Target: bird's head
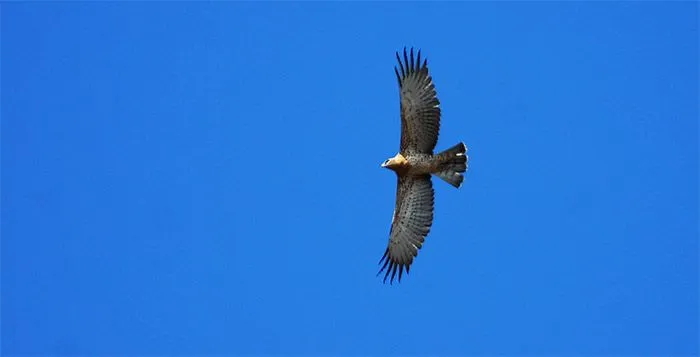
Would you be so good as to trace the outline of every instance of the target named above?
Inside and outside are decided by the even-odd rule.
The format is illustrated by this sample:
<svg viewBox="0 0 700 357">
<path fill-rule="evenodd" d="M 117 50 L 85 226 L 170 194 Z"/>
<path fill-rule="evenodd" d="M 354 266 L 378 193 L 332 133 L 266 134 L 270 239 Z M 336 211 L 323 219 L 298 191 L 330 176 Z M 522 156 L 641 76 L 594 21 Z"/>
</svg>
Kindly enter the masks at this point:
<svg viewBox="0 0 700 357">
<path fill-rule="evenodd" d="M 386 168 L 394 170 L 398 169 L 408 164 L 407 160 L 404 156 L 399 153 L 397 155 L 384 161 L 381 165 L 382 168 Z"/>
</svg>

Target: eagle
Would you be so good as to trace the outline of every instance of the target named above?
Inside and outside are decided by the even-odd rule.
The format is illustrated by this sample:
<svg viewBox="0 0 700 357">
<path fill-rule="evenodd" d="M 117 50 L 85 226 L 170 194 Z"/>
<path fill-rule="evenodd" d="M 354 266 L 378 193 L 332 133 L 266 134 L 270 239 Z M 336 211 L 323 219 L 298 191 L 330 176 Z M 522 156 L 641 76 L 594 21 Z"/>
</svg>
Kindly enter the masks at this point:
<svg viewBox="0 0 700 357">
<path fill-rule="evenodd" d="M 412 263 L 430 230 L 433 222 L 434 200 L 434 191 L 430 175 L 435 175 L 456 188 L 461 187 L 468 164 L 467 146 L 461 142 L 437 154 L 433 152 L 439 135 L 441 110 L 434 83 L 429 73 L 426 58 L 421 64 L 421 53 L 419 49 L 415 58 L 413 47 L 408 54 L 404 46 L 402 59 L 397 51 L 398 68 L 394 67 L 400 92 L 401 134 L 399 153 L 383 162 L 380 167 L 392 170 L 397 174 L 396 202 L 391 225 L 388 245 L 384 254 L 378 264 L 382 266 L 377 275 L 385 272 L 383 283 L 389 278 L 392 285 L 398 271 L 398 281 L 400 282 L 404 271 L 408 274 Z"/>
</svg>

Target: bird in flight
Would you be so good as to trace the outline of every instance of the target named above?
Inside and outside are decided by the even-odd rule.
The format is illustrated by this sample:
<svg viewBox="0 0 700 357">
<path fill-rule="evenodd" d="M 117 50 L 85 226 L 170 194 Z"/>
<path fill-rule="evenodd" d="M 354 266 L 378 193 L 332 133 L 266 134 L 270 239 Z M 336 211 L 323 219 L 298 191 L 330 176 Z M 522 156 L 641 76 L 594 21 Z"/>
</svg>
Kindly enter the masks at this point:
<svg viewBox="0 0 700 357">
<path fill-rule="evenodd" d="M 392 220 L 388 246 L 379 263 L 381 267 L 377 275 L 385 271 L 384 282 L 389 278 L 392 284 L 397 274 L 399 283 L 404 271 L 408 274 L 412 263 L 430 230 L 433 220 L 434 196 L 431 175 L 435 175 L 456 188 L 460 187 L 464 179 L 463 174 L 468 168 L 467 148 L 463 142 L 437 154 L 433 153 L 439 134 L 441 112 L 434 84 L 429 73 L 426 59 L 421 64 L 421 54 L 419 49 L 415 59 L 413 47 L 408 54 L 405 47 L 403 53 L 403 61 L 398 51 L 396 55 L 399 65 L 394 68 L 398 81 L 400 96 L 401 120 L 401 136 L 399 153 L 383 162 L 381 167 L 393 170 L 397 176 L 396 203 Z"/>
</svg>

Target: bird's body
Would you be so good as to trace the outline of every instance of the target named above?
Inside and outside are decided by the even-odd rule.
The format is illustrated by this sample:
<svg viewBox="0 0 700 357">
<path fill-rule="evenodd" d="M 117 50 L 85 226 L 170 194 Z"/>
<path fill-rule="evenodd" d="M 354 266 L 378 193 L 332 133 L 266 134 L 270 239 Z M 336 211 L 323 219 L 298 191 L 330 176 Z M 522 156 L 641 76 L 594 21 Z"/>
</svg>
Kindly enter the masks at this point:
<svg viewBox="0 0 700 357">
<path fill-rule="evenodd" d="M 391 158 L 387 164 L 382 166 L 394 171 L 399 175 L 418 176 L 428 174 L 434 174 L 439 176 L 442 172 L 443 164 L 451 162 L 454 156 L 449 155 L 449 150 L 438 155 L 417 153 L 404 155 L 399 152 L 395 157 Z M 464 156 L 465 152 L 457 152 L 453 154 L 456 157 Z M 459 146 L 463 145 L 461 143 L 451 149 L 458 150 L 462 149 Z M 452 184 L 451 181 L 446 180 L 447 182 Z M 457 184 L 454 186 L 458 187 L 461 185 Z"/>
<path fill-rule="evenodd" d="M 394 157 L 390 163 L 384 166 L 401 175 L 411 175 L 413 176 L 431 173 L 436 165 L 432 155 L 428 154 L 408 154 L 404 156 L 400 153 Z"/>
<path fill-rule="evenodd" d="M 397 186 L 396 205 L 392 221 L 389 244 L 380 262 L 384 263 L 378 274 L 385 270 L 384 282 L 391 275 L 391 283 L 397 274 L 400 282 L 404 270 L 408 273 L 412 263 L 430 230 L 433 221 L 434 191 L 432 185 L 431 175 L 436 175 L 458 189 L 463 181 L 463 173 L 467 170 L 468 160 L 466 145 L 460 143 L 438 154 L 433 153 L 438 138 L 440 123 L 440 110 L 435 88 L 427 68 L 427 60 L 421 64 L 419 51 L 415 62 L 412 48 L 410 52 L 410 60 L 405 48 L 402 61 L 397 52 L 400 70 L 394 67 L 399 84 L 401 101 L 401 143 L 399 153 L 384 162 L 381 166 L 393 170 L 397 176 Z"/>
</svg>

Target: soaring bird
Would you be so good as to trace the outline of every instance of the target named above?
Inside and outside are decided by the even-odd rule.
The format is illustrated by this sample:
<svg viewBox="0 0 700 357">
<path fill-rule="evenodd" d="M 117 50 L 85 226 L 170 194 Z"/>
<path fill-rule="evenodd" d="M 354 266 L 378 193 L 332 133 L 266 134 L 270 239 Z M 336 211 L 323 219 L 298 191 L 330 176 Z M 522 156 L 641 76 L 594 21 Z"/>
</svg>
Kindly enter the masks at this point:
<svg viewBox="0 0 700 357">
<path fill-rule="evenodd" d="M 397 51 L 398 68 L 394 67 L 399 84 L 401 116 L 401 136 L 399 153 L 383 162 L 381 167 L 393 170 L 397 176 L 396 204 L 393 215 L 388 246 L 379 263 L 381 267 L 377 275 L 385 271 L 384 283 L 391 274 L 390 283 L 393 283 L 397 273 L 399 283 L 404 271 L 408 274 L 412 263 L 430 230 L 433 222 L 434 196 L 431 175 L 435 175 L 456 188 L 460 187 L 464 179 L 463 174 L 468 168 L 467 148 L 463 142 L 437 154 L 433 153 L 439 134 L 441 111 L 434 84 L 429 73 L 426 59 L 421 64 L 421 53 L 419 49 L 415 60 L 413 47 L 408 54 L 404 47 L 402 59 Z"/>
</svg>

